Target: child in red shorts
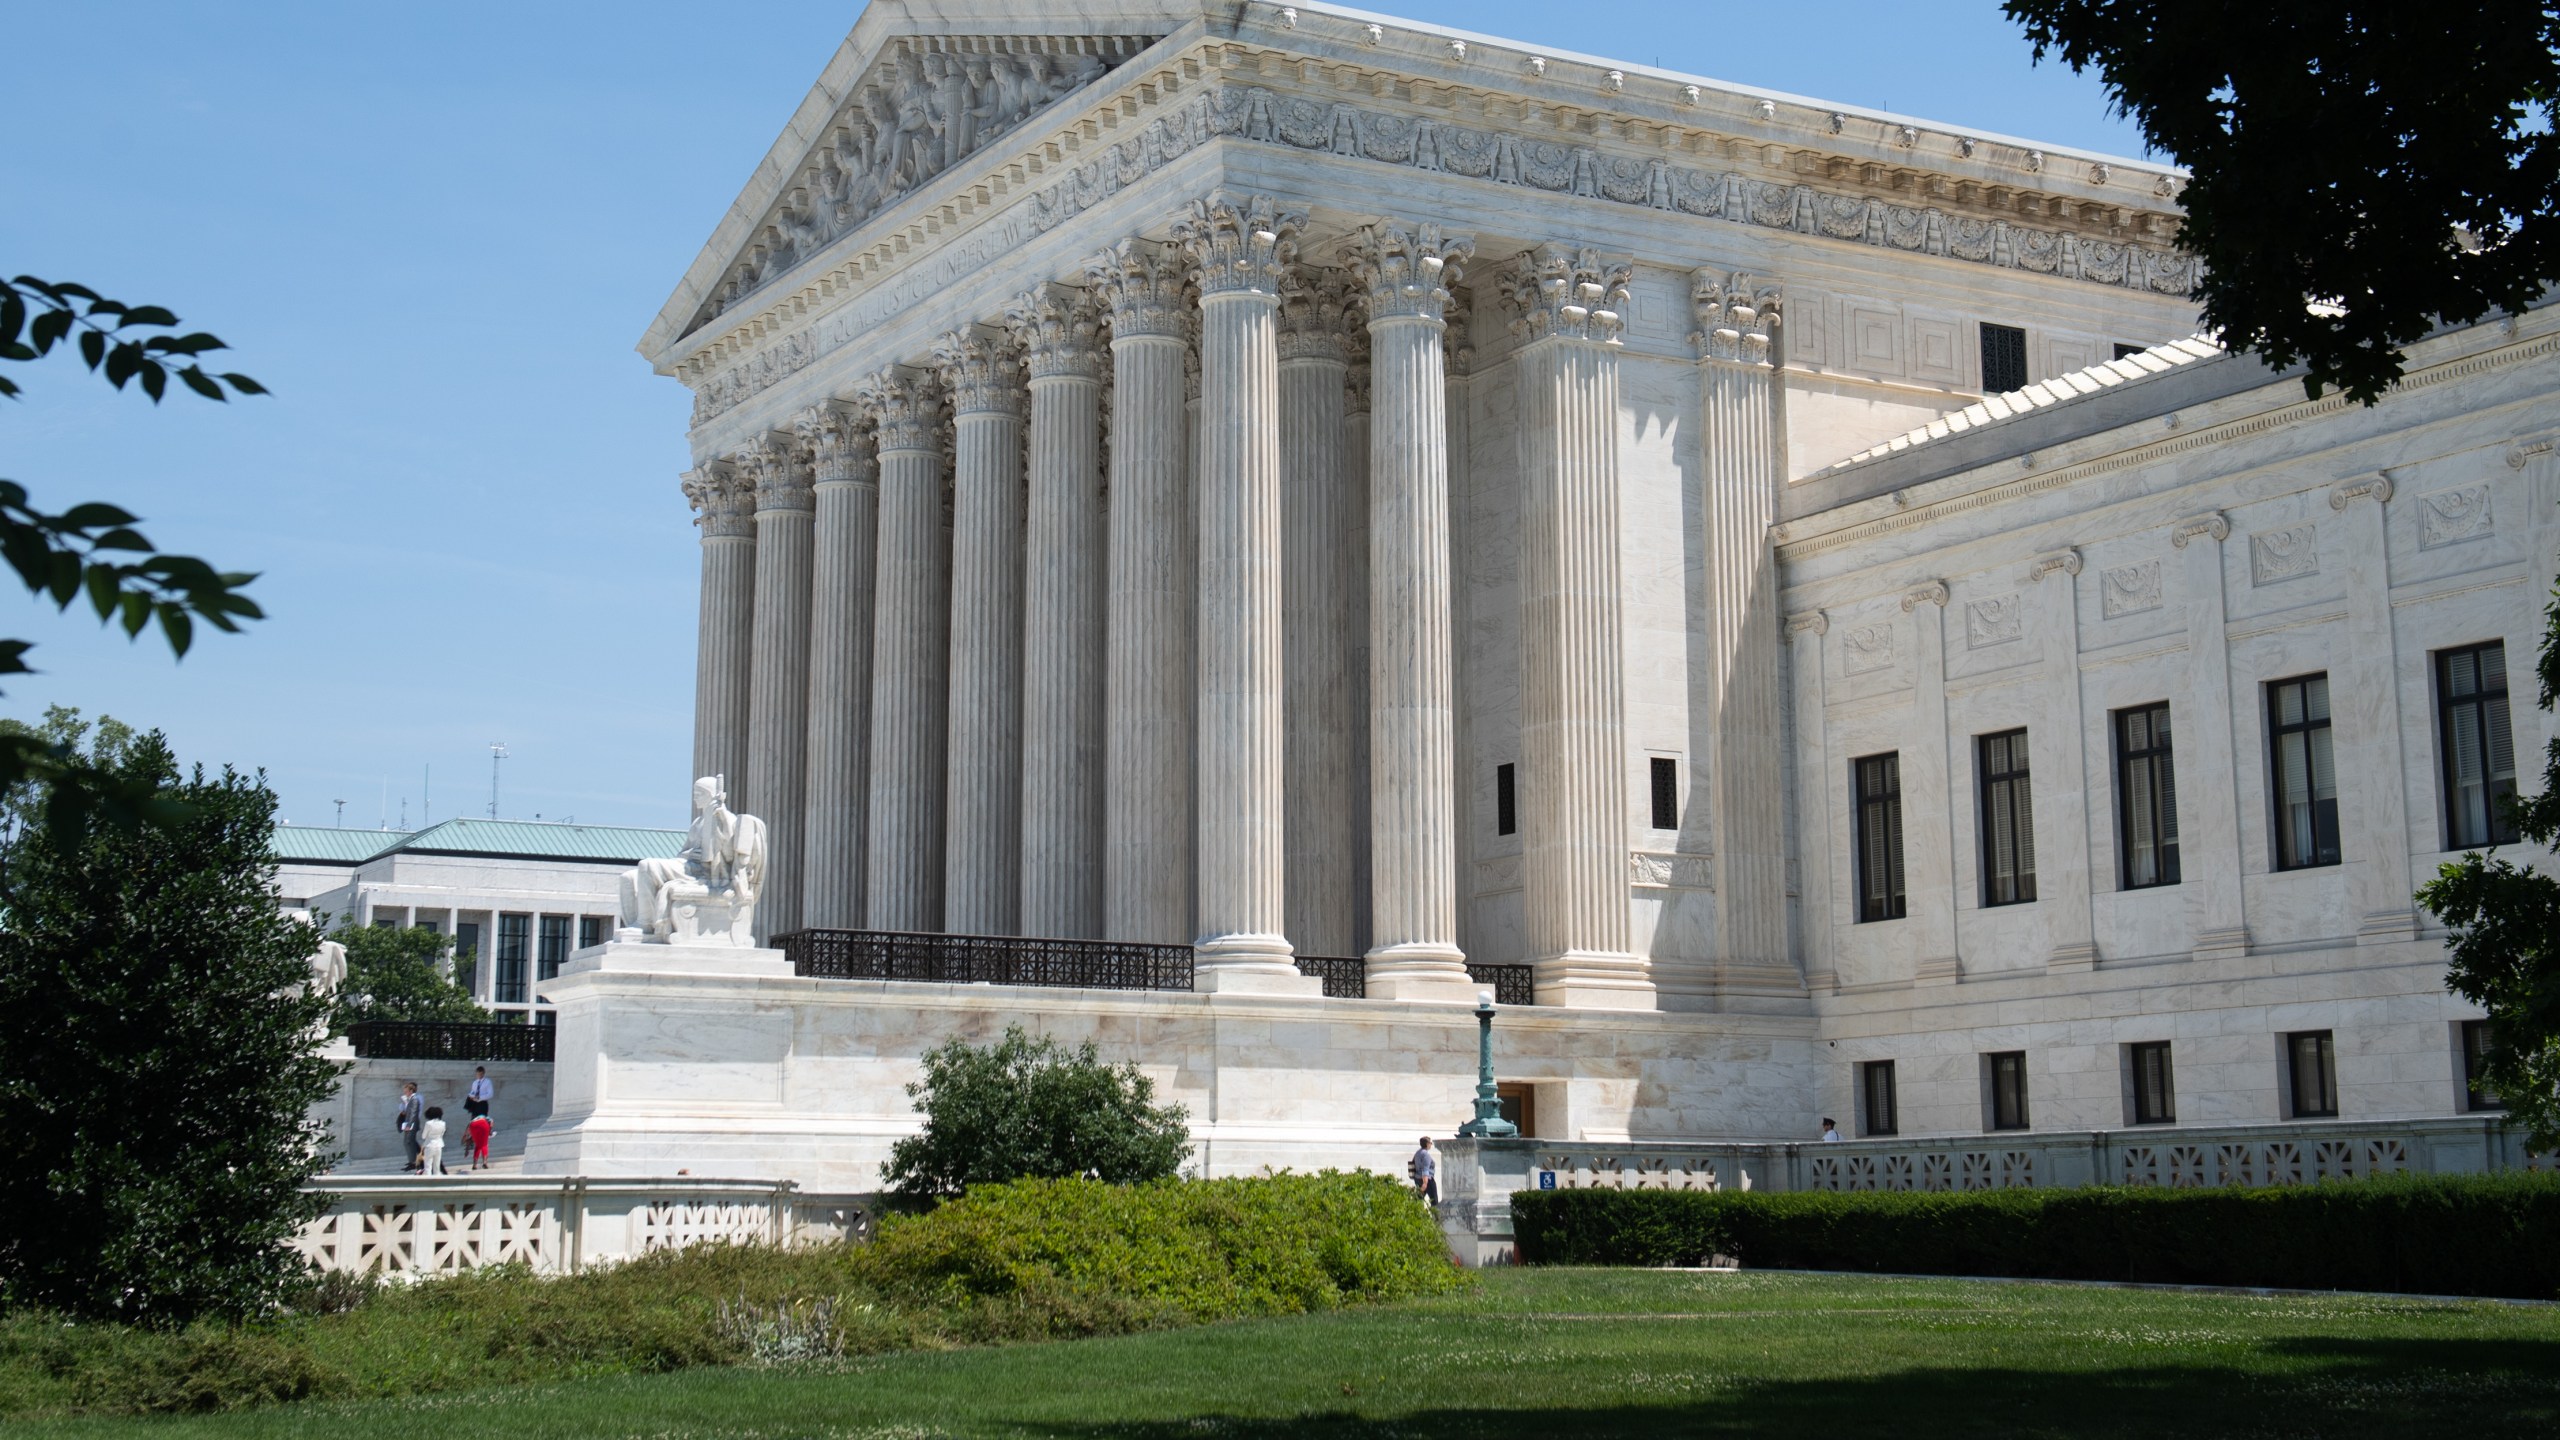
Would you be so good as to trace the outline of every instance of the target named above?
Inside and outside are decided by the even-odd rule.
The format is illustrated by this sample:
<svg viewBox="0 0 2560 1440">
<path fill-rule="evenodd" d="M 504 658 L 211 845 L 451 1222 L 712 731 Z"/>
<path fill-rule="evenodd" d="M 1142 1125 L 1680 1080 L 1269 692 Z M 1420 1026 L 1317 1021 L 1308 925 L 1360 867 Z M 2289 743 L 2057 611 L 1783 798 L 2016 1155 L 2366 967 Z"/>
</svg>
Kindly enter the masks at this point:
<svg viewBox="0 0 2560 1440">
<path fill-rule="evenodd" d="M 485 1113 L 473 1117 L 468 1128 L 471 1162 L 471 1169 L 488 1169 L 490 1143 L 494 1128 L 490 1119 Z"/>
</svg>

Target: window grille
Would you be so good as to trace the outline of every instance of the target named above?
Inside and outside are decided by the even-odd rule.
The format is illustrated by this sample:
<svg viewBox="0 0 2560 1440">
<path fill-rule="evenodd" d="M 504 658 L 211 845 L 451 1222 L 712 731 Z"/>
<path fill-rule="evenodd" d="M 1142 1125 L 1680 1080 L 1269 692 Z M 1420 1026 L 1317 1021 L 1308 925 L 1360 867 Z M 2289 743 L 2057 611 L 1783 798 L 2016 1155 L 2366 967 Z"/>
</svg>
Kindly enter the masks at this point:
<svg viewBox="0 0 2560 1440">
<path fill-rule="evenodd" d="M 2002 394 L 2022 389 L 2029 383 L 2026 353 L 2025 332 L 2022 328 L 1984 322 L 1980 326 L 1982 384 L 1985 394 Z"/>
<path fill-rule="evenodd" d="M 1505 763 L 1496 767 L 1495 786 L 1495 798 L 1497 833 L 1501 835 L 1513 835 L 1518 831 L 1516 772 L 1515 764 Z"/>
<path fill-rule="evenodd" d="M 537 959 L 537 980 L 548 980 L 556 977 L 569 952 L 571 917 L 563 915 L 545 915 L 540 918 L 539 949 Z"/>
<path fill-rule="evenodd" d="M 1649 765 L 1651 795 L 1651 828 L 1658 830 L 1675 830 L 1679 827 L 1679 811 L 1678 760 L 1664 757 L 1651 757 Z"/>
<path fill-rule="evenodd" d="M 529 914 L 502 914 L 498 918 L 495 1004 L 525 1004 L 528 998 L 528 967 L 532 920 Z"/>
</svg>

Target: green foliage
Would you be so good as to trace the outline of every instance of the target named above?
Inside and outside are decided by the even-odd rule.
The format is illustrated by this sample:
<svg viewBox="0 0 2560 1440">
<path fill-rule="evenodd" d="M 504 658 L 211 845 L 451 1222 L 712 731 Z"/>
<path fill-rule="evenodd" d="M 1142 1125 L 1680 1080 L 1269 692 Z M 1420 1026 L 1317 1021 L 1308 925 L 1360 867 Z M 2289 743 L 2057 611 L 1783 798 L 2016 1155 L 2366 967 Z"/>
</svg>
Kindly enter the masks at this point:
<svg viewBox="0 0 2560 1440">
<path fill-rule="evenodd" d="M 2417 900 L 2446 924 L 2451 955 L 2447 985 L 2487 1012 L 2494 1043 L 2484 1065 L 2484 1079 L 2527 1132 L 2530 1147 L 2560 1151 L 2560 872 L 2548 860 L 2540 872 L 2478 851 L 2440 865 L 2437 876 L 2418 890 Z M 2560 737 L 2547 747 L 2540 794 L 2506 797 L 2506 812 L 2523 840 L 2560 855 Z M 2540 708 L 2549 711 L 2560 701 L 2560 586 L 2554 586 L 2538 668 Z"/>
<path fill-rule="evenodd" d="M 1035 1038 L 1016 1024 L 993 1046 L 975 1047 L 956 1039 L 925 1053 L 923 1079 L 907 1088 L 926 1120 L 922 1133 L 895 1143 L 883 1178 L 900 1193 L 912 1196 L 950 1195 L 981 1184 L 1090 1174 L 1110 1183 L 1142 1182 L 1174 1176 L 1190 1152 L 1186 1111 L 1180 1105 L 1154 1106 L 1153 1083 L 1132 1064 L 1105 1065 L 1090 1040 L 1071 1053 L 1050 1036 Z"/>
<path fill-rule="evenodd" d="M 273 1307 L 302 1266 L 285 1243 L 321 1202 L 299 1188 L 323 1166 L 325 1133 L 305 1113 L 333 1089 L 335 1069 L 314 1055 L 313 1035 L 327 1002 L 304 995 L 316 930 L 277 912 L 269 844 L 275 799 L 262 780 L 227 771 L 184 779 L 156 731 L 109 758 L 100 744 L 85 758 L 116 783 L 170 803 L 132 828 L 94 827 L 67 837 L 48 823 L 20 835 L 8 854 L 9 897 L 0 941 L 0 1217 L 0 1299 L 80 1315 L 170 1328 L 204 1315 L 256 1314 Z"/>
<path fill-rule="evenodd" d="M 2007 0 L 2003 10 L 2024 27 L 2039 60 L 2052 51 L 2075 71 L 2096 67 L 2120 113 L 2136 121 L 2148 145 L 2190 169 L 2180 246 L 2204 260 L 2198 291 L 2207 327 L 2279 368 L 2301 361 L 2314 399 L 2330 385 L 2369 405 L 2402 373 L 2403 347 L 2441 322 L 2468 323 L 2495 309 L 2519 314 L 2560 274 L 2560 143 L 2552 124 L 2560 89 L 2560 9 L 2532 0 L 2478 0 L 2463 5 L 2350 5 L 2304 0 L 2235 5 L 2216 0 Z"/>
<path fill-rule="evenodd" d="M 0 718 L 0 743 L 20 742 L 41 753 L 67 756 L 99 773 L 113 773 L 130 751 L 137 734 L 130 725 L 102 714 L 93 726 L 76 707 L 49 705 L 40 724 L 33 727 L 12 718 Z M 21 837 L 45 822 L 52 798 L 53 785 L 51 776 L 37 776 L 0 786 L 0 875 L 5 875 L 7 855 Z"/>
<path fill-rule="evenodd" d="M 970 1338 L 1030 1338 L 1330 1309 L 1346 1304 L 1436 1294 L 1463 1284 L 1428 1209 L 1386 1176 L 1326 1171 L 1320 1174 L 1115 1185 L 1080 1179 L 1029 1180 L 979 1187 L 922 1215 L 888 1217 L 855 1262 L 856 1273 L 905 1308 L 942 1312 Z"/>
<path fill-rule="evenodd" d="M 1726 1192 L 1588 1189 L 1519 1192 L 1512 1199 L 1519 1253 L 1529 1264 L 1692 1265 L 1723 1255 L 1751 1267 L 2387 1291 L 2560 1299 L 2560 1176 L 2513 1172 L 2494 1175 L 2408 1176 L 2302 1186 L 2200 1189 L 2120 1188 L 1954 1192 Z"/>
<path fill-rule="evenodd" d="M 348 927 L 333 932 L 330 937 L 346 945 L 348 973 L 336 996 L 333 1030 L 367 1020 L 485 1023 L 494 1019 L 452 976 L 449 940 L 437 931 L 424 927 Z"/>
</svg>

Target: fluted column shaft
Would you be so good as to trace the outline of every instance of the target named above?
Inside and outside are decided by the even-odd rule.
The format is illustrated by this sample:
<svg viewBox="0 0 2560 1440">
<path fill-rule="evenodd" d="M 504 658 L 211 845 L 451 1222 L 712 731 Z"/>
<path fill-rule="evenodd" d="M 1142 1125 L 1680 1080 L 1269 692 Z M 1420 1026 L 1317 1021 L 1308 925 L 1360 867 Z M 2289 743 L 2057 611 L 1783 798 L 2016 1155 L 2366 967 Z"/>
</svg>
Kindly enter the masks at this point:
<svg viewBox="0 0 2560 1440">
<path fill-rule="evenodd" d="M 878 461 L 874 436 L 855 414 L 833 405 L 810 419 L 816 446 L 815 559 L 811 632 L 803 923 L 814 928 L 862 928 L 867 872 L 872 651 L 878 521 Z"/>
<path fill-rule="evenodd" d="M 1351 768 L 1354 727 L 1363 720 L 1351 708 L 1348 637 L 1350 508 L 1344 460 L 1347 348 L 1354 299 L 1340 275 L 1325 272 L 1285 291 L 1280 320 L 1279 398 L 1282 434 L 1284 713 L 1286 933 L 1299 952 L 1325 956 L 1353 955 L 1357 848 L 1352 796 L 1359 787 Z"/>
<path fill-rule="evenodd" d="M 1528 341 L 1516 355 L 1524 468 L 1522 572 L 1524 931 L 1541 1003 L 1651 1009 L 1652 984 L 1632 951 L 1627 875 L 1630 840 L 1619 525 L 1617 333 L 1629 269 L 1558 245 L 1525 254 L 1505 285 Z"/>
<path fill-rule="evenodd" d="M 758 943 L 799 928 L 806 772 L 814 502 L 809 454 L 797 441 L 779 437 L 755 447 L 757 552 L 746 810 L 766 823 L 767 858 L 754 921 Z"/>
<path fill-rule="evenodd" d="M 1455 742 L 1446 366 L 1443 345 L 1448 288 L 1473 246 L 1426 226 L 1370 226 L 1345 252 L 1364 289 L 1369 318 L 1372 390 L 1369 545 L 1371 601 L 1370 713 L 1373 941 L 1366 965 L 1372 998 L 1466 1000 L 1472 991 L 1457 942 Z"/>
<path fill-rule="evenodd" d="M 1265 200 L 1220 197 L 1196 205 L 1178 232 L 1199 270 L 1201 297 L 1201 450 L 1199 468 L 1199 911 L 1196 982 L 1201 988 L 1300 991 L 1319 985 L 1296 971 L 1286 929 L 1282 695 L 1282 532 L 1277 333 L 1278 281 L 1294 257 L 1290 237 L 1300 223 Z"/>
<path fill-rule="evenodd" d="M 1178 256 L 1161 246 L 1135 240 L 1117 247 L 1088 267 L 1087 276 L 1109 308 L 1113 378 L 1105 598 L 1104 937 L 1155 943 L 1181 943 L 1194 935 L 1191 895 L 1194 740 L 1192 544 L 1184 391 L 1183 267 Z"/>
<path fill-rule="evenodd" d="M 978 328 L 944 338 L 935 351 L 953 399 L 955 429 L 950 696 L 944 928 L 954 934 L 1016 934 L 1020 892 L 1023 587 L 1022 375 L 1019 359 L 1001 330 Z"/>
<path fill-rule="evenodd" d="M 752 486 L 725 463 L 715 461 L 686 474 L 682 487 L 697 516 L 702 550 L 693 777 L 721 777 L 735 804 L 745 777 L 752 662 L 755 550 Z"/>
<path fill-rule="evenodd" d="M 1372 827 L 1369 788 L 1371 769 L 1369 664 L 1371 651 L 1369 537 L 1370 528 L 1371 364 L 1367 345 L 1354 345 L 1346 380 L 1344 457 L 1348 522 L 1344 548 L 1347 705 L 1352 718 L 1348 763 L 1355 787 L 1350 798 L 1353 888 L 1352 953 L 1365 955 L 1374 935 L 1372 896 L 1367 881 L 1372 865 Z"/>
<path fill-rule="evenodd" d="M 1030 414 L 1030 457 L 1024 617 L 1023 762 L 1020 921 L 1023 934 L 1072 938 L 1102 936 L 1104 825 L 1103 641 L 1105 563 L 1100 463 L 1101 360 L 1098 311 L 1083 293 L 1054 285 L 1018 301 L 1007 314 L 1026 352 Z"/>
<path fill-rule="evenodd" d="M 896 370 L 866 379 L 858 395 L 879 426 L 880 515 L 872 702 L 867 904 L 869 929 L 939 931 L 943 919 L 945 731 L 948 597 L 937 392 L 922 372 Z"/>
</svg>

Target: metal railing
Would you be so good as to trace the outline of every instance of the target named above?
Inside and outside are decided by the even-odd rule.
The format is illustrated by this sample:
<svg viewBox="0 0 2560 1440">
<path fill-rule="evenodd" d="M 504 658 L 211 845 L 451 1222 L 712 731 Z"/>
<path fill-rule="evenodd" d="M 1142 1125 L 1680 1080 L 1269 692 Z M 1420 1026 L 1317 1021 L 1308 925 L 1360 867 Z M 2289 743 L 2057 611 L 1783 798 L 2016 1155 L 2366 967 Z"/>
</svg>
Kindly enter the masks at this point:
<svg viewBox="0 0 2560 1440">
<path fill-rule="evenodd" d="M 1300 955 L 1295 957 L 1296 966 L 1301 974 L 1318 978 L 1323 982 L 1323 996 L 1335 999 L 1365 999 L 1365 961 L 1358 957 L 1339 957 Z"/>
<path fill-rule="evenodd" d="M 1530 964 L 1508 964 L 1470 963 L 1465 966 L 1471 982 L 1479 987 L 1493 989 L 1496 1004 L 1504 1006 L 1531 1006 L 1535 1004 L 1534 969 Z"/>
<path fill-rule="evenodd" d="M 523 1023 L 457 1023 L 398 1021 L 364 1021 L 348 1026 L 347 1037 L 358 1058 L 375 1059 L 522 1062 L 549 1063 L 555 1060 L 556 1031 L 552 1026 Z"/>
<path fill-rule="evenodd" d="M 1189 946 L 1109 941 L 805 928 L 776 938 L 796 975 L 812 978 L 893 980 L 1129 990 L 1188 991 L 1193 988 L 1193 949 Z"/>
</svg>

